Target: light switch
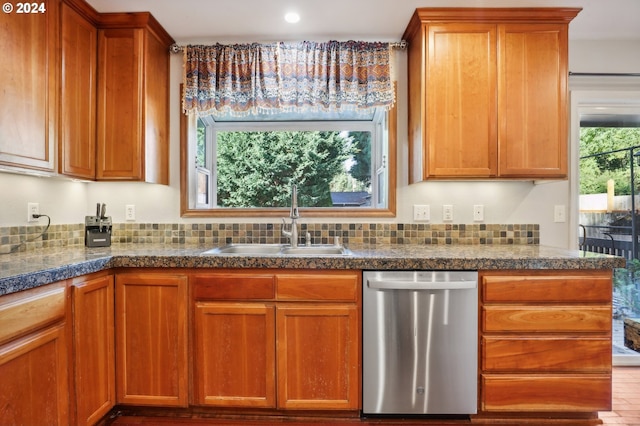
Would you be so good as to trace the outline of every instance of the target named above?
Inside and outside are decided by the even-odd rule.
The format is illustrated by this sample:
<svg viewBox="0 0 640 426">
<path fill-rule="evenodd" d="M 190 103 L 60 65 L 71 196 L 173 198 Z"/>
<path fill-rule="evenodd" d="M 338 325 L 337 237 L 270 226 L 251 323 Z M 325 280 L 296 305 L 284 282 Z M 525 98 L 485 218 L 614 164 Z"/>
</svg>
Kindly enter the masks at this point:
<svg viewBox="0 0 640 426">
<path fill-rule="evenodd" d="M 429 221 L 430 219 L 430 206 L 428 205 L 415 205 L 413 206 L 414 216 L 414 220 L 417 221 Z"/>
<path fill-rule="evenodd" d="M 566 222 L 566 215 L 565 206 L 563 205 L 555 205 L 554 208 L 554 222 L 558 223 L 562 223 Z"/>
</svg>

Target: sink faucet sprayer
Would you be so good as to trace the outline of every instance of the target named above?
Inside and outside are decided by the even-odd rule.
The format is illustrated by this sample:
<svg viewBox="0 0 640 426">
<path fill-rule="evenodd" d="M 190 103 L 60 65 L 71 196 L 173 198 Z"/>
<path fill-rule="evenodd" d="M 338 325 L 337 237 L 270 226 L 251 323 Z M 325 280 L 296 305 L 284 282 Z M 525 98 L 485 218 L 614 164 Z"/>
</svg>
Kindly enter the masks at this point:
<svg viewBox="0 0 640 426">
<path fill-rule="evenodd" d="M 297 187 L 294 183 L 292 186 L 290 217 L 291 218 L 290 231 L 285 231 L 286 219 L 282 218 L 283 223 L 281 232 L 285 236 L 289 238 L 291 247 L 298 247 L 298 238 L 297 219 L 300 217 L 298 208 L 297 195 Z"/>
</svg>

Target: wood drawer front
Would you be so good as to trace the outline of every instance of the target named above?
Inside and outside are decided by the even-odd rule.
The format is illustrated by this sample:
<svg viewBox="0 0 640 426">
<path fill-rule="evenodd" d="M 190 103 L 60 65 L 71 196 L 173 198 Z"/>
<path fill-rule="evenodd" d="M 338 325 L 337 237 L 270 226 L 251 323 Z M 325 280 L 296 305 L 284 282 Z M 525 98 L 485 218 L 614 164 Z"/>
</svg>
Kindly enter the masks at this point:
<svg viewBox="0 0 640 426">
<path fill-rule="evenodd" d="M 611 340 L 607 338 L 583 338 L 579 339 L 571 338 L 511 338 L 483 337 L 482 342 L 482 369 L 487 372 L 591 372 L 610 373 L 612 357 Z"/>
<path fill-rule="evenodd" d="M 611 410 L 611 375 L 601 375 L 523 376 L 482 375 L 482 390 L 481 411 L 526 411 L 549 412 L 584 412 L 607 411 Z"/>
<path fill-rule="evenodd" d="M 549 333 L 572 332 L 591 332 L 610 333 L 612 313 L 610 307 L 583 307 L 561 306 L 483 306 L 482 311 L 482 327 L 484 332 L 534 332 Z"/>
<path fill-rule="evenodd" d="M 603 275 L 594 273 L 577 276 L 510 276 L 484 276 L 482 280 L 483 284 L 482 297 L 485 302 L 556 302 L 560 301 L 564 303 L 577 302 L 591 302 L 610 303 L 612 296 L 612 279 L 610 275 Z"/>
<path fill-rule="evenodd" d="M 340 301 L 356 301 L 358 297 L 360 275 L 355 273 L 350 273 L 342 272 L 334 273 L 327 271 L 321 273 L 307 274 L 277 274 L 277 300 L 317 300 Z"/>
<path fill-rule="evenodd" d="M 272 274 L 256 274 L 227 273 L 223 274 L 216 274 L 196 275 L 192 278 L 194 298 L 197 300 L 206 299 L 228 299 L 253 300 L 258 299 L 265 300 L 274 299 L 275 295 L 275 276 Z"/>
<path fill-rule="evenodd" d="M 65 294 L 66 288 L 64 284 L 53 284 L 53 285 L 17 293 L 0 298 L 0 343 L 22 336 L 55 322 L 64 319 L 65 313 Z"/>
</svg>

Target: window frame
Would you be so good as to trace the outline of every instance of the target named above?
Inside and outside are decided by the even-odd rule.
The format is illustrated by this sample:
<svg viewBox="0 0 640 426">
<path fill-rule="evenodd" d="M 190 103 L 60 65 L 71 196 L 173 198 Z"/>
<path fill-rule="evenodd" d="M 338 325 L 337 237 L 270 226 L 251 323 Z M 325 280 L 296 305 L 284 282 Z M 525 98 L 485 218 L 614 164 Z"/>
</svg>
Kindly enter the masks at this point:
<svg viewBox="0 0 640 426">
<path fill-rule="evenodd" d="M 197 135 L 197 123 L 198 117 L 193 114 L 185 114 L 181 109 L 180 114 L 180 170 L 181 204 L 181 217 L 280 217 L 289 213 L 289 207 L 275 208 L 222 208 L 214 207 L 206 209 L 200 208 L 191 208 L 189 203 L 190 197 L 196 201 L 195 185 L 189 185 L 189 173 L 194 168 L 189 166 L 188 160 L 195 158 L 195 154 Z M 359 208 L 300 207 L 300 213 L 306 217 L 396 217 L 396 201 L 397 113 L 395 105 L 387 112 L 386 125 L 387 154 L 383 166 L 387 166 L 387 206 L 383 208 L 375 207 Z M 234 123 L 217 123 L 221 126 L 218 130 L 231 129 Z M 380 170 L 373 170 L 371 179 L 377 179 Z M 258 130 L 262 127 L 260 123 L 246 127 Z M 215 190 L 215 185 L 210 181 L 209 186 L 211 192 Z M 309 127 L 303 123 L 300 123 L 301 130 Z M 209 194 L 209 199 L 216 198 Z M 293 129 L 289 125 L 286 130 Z M 382 128 L 375 131 L 384 131 Z M 212 175 L 214 170 L 209 169 Z"/>
</svg>

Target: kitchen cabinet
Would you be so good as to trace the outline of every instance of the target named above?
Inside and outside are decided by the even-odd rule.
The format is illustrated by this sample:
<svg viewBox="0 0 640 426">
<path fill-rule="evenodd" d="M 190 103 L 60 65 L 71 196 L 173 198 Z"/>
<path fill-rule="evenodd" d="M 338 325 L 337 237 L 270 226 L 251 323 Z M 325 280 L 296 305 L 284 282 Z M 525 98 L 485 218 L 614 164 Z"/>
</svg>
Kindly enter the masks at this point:
<svg viewBox="0 0 640 426">
<path fill-rule="evenodd" d="M 193 274 L 194 343 L 195 349 L 194 382 L 195 404 L 234 407 L 255 407 L 304 410 L 355 410 L 359 409 L 360 381 L 360 274 L 354 271 L 283 271 L 275 272 L 260 270 L 239 271 L 226 270 Z"/>
<path fill-rule="evenodd" d="M 97 146 L 96 180 L 143 181 L 168 185 L 169 113 L 169 46 L 175 42 L 149 13 L 132 14 L 101 14 L 98 33 Z"/>
<path fill-rule="evenodd" d="M 57 425 L 64 426 L 69 424 L 69 410 L 67 356 L 65 320 L 66 298 L 66 284 L 62 282 L 4 296 L 0 300 L 0 382 L 0 418 L 3 424 L 26 425 Z"/>
<path fill-rule="evenodd" d="M 611 410 L 611 345 L 612 327 L 611 322 L 612 276 L 610 271 L 585 271 L 515 271 L 485 272 L 481 274 L 480 347 L 480 414 L 500 412 L 539 413 L 543 412 L 594 413 Z"/>
<path fill-rule="evenodd" d="M 116 273 L 116 290 L 115 301 L 116 323 L 116 387 L 117 403 L 124 404 L 175 407 L 185 407 L 188 403 L 188 369 L 189 361 L 187 353 L 187 303 L 188 281 L 187 276 L 179 273 L 146 271 L 142 272 L 126 271 Z"/>
<path fill-rule="evenodd" d="M 568 24 L 580 9 L 555 8 L 507 9 L 424 8 L 417 9 L 403 36 L 409 42 L 408 61 L 409 108 L 409 163 L 410 183 L 428 179 L 507 178 L 527 179 L 567 178 L 567 134 Z"/>
<path fill-rule="evenodd" d="M 55 147 L 57 140 L 59 54 L 58 56 L 59 0 L 46 0 L 40 3 L 45 10 L 39 9 L 39 13 L 0 13 L 0 50 L 5 58 L 0 65 L 0 79 L 3 85 L 0 101 L 0 165 L 23 169 L 32 169 L 50 172 L 54 170 Z M 15 8 L 19 7 L 20 3 L 14 3 Z"/>
<path fill-rule="evenodd" d="M 104 272 L 76 278 L 71 281 L 73 350 L 72 354 L 73 364 L 72 375 L 75 406 L 75 425 L 94 425 L 115 406 L 115 353 L 114 330 L 114 280 L 112 274 Z"/>
<path fill-rule="evenodd" d="M 58 168 L 59 173 L 76 178 L 94 180 L 96 173 L 96 126 L 97 30 L 98 14 L 84 2 L 73 0 L 64 0 L 61 5 L 61 89 L 60 93 L 61 103 L 59 131 Z"/>
</svg>

